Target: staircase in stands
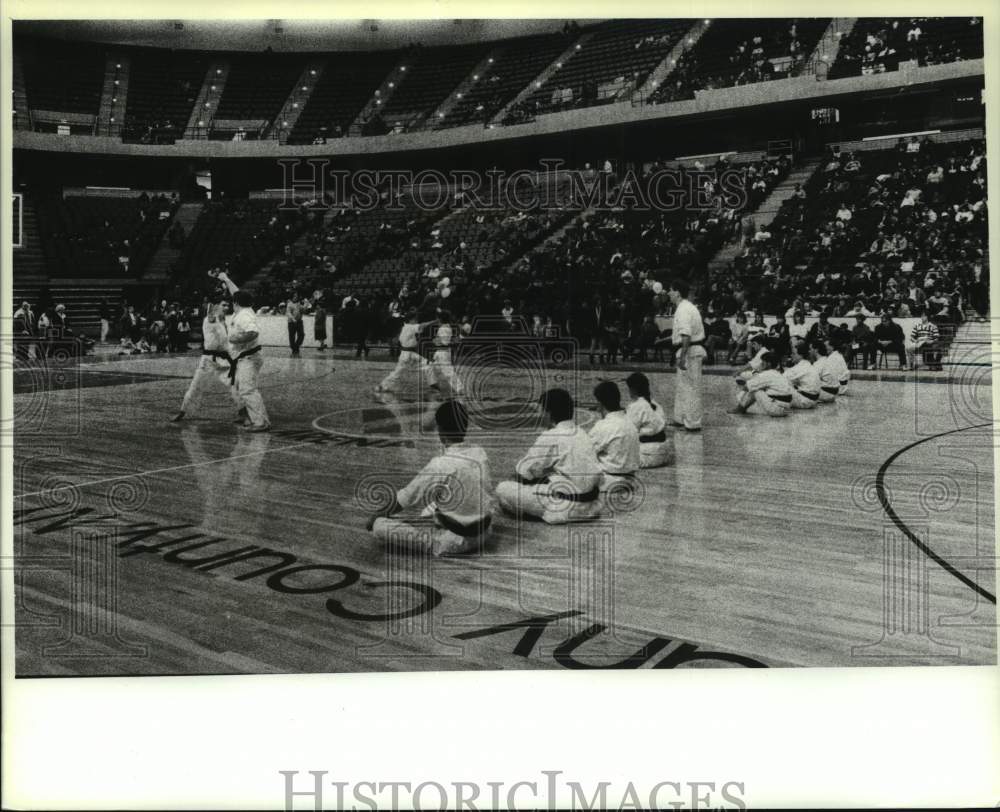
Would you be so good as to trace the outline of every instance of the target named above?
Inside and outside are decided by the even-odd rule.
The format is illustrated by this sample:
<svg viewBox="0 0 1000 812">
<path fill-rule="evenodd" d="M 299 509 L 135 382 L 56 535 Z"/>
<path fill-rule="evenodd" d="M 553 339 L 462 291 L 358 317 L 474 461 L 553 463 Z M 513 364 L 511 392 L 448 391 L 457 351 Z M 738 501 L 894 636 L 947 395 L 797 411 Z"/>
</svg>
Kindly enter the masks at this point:
<svg viewBox="0 0 1000 812">
<path fill-rule="evenodd" d="M 172 275 L 174 263 L 183 255 L 183 248 L 175 248 L 170 245 L 168 237 L 169 229 L 156 252 L 152 256 L 142 278 L 144 282 L 157 283 L 166 282 Z M 204 202 L 188 202 L 181 205 L 174 216 L 171 227 L 175 224 L 179 224 L 183 229 L 186 236 L 191 234 L 193 227 L 203 211 Z"/>
<path fill-rule="evenodd" d="M 756 210 L 745 213 L 744 218 L 749 217 L 758 229 L 771 223 L 784 202 L 791 198 L 797 184 L 804 185 L 821 164 L 821 159 L 811 157 L 794 167 L 782 182 L 778 184 Z M 743 250 L 743 243 L 739 237 L 721 247 L 708 263 L 709 278 L 719 271 L 726 270 L 739 253 Z"/>
</svg>

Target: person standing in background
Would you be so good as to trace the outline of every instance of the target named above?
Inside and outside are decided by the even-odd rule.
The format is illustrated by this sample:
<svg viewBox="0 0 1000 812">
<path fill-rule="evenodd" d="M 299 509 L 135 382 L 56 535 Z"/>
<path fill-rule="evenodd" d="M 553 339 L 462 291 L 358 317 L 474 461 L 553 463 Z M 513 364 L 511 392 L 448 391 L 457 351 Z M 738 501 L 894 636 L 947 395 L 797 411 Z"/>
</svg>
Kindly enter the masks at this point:
<svg viewBox="0 0 1000 812">
<path fill-rule="evenodd" d="M 327 321 L 328 315 L 325 307 L 324 300 L 321 298 L 317 300 L 314 317 L 314 339 L 319 342 L 318 350 L 325 350 L 327 347 L 326 343 L 327 337 Z"/>
<path fill-rule="evenodd" d="M 288 326 L 289 345 L 291 350 L 291 354 L 294 358 L 300 355 L 300 348 L 304 340 L 304 330 L 302 306 L 299 300 L 299 294 L 293 290 L 286 305 L 286 315 Z"/>
<path fill-rule="evenodd" d="M 677 369 L 673 425 L 692 432 L 700 431 L 702 427 L 702 368 L 706 353 L 704 347 L 705 331 L 699 310 L 688 300 L 689 286 L 685 280 L 676 280 L 670 285 L 669 296 L 676 309 L 673 318 L 672 341 L 675 349 Z"/>
<path fill-rule="evenodd" d="M 101 299 L 99 307 L 100 331 L 100 339 L 101 343 L 105 343 L 108 338 L 110 327 L 110 323 L 112 316 L 111 309 L 108 304 L 106 299 Z"/>
</svg>

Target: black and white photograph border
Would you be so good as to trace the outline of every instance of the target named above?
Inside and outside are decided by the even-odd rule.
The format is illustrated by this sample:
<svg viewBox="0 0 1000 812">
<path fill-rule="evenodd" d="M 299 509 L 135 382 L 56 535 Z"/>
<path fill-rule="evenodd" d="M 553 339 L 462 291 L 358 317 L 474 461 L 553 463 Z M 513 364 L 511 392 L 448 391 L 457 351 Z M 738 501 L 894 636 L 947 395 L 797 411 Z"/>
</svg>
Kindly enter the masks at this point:
<svg viewBox="0 0 1000 812">
<path fill-rule="evenodd" d="M 996 408 L 993 378 L 1000 342 L 989 264 L 998 226 L 986 203 L 997 190 L 997 11 L 985 2 L 952 7 L 843 3 L 720 4 L 622 7 L 484 8 L 468 2 L 328 9 L 305 1 L 282 11 L 244 2 L 206 11 L 186 2 L 135 9 L 112 3 L 67 8 L 23 1 L 4 6 L 0 89 L 14 104 L 3 122 L 0 347 L 4 808 L 704 808 L 1000 805 L 1000 684 L 997 663 Z"/>
</svg>

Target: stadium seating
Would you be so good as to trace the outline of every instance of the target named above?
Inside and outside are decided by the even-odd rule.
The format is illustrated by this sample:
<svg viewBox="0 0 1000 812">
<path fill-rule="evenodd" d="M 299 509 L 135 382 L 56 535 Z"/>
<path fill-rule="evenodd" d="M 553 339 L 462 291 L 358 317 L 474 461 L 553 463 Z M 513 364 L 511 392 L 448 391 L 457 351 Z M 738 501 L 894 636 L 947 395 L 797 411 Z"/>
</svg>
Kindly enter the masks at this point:
<svg viewBox="0 0 1000 812">
<path fill-rule="evenodd" d="M 696 90 L 727 87 L 798 75 L 830 22 L 830 18 L 761 18 L 757 19 L 716 19 L 696 43 L 683 54 L 664 82 L 651 97 L 650 102 L 655 103 L 693 98 Z"/>
<path fill-rule="evenodd" d="M 171 143 L 183 134 L 207 70 L 210 58 L 208 54 L 195 51 L 166 51 L 162 49 L 137 49 L 130 52 L 131 63 L 123 140 L 146 143 Z"/>
<path fill-rule="evenodd" d="M 830 79 L 886 72 L 896 70 L 901 61 L 917 60 L 920 65 L 937 64 L 983 57 L 982 18 L 950 17 L 945 18 L 859 18 L 850 34 L 841 44 L 837 59 L 829 74 Z"/>
<path fill-rule="evenodd" d="M 398 85 L 385 103 L 380 106 L 380 115 L 390 130 L 399 131 L 412 129 L 423 122 L 455 89 L 473 70 L 478 63 L 484 59 L 491 48 L 492 43 L 476 43 L 471 45 L 430 48 L 414 48 L 399 76 L 392 81 Z"/>
<path fill-rule="evenodd" d="M 229 74 L 216 111 L 212 131 L 212 138 L 231 138 L 234 130 L 218 125 L 223 121 L 258 121 L 269 123 L 274 120 L 305 67 L 305 55 L 266 53 L 262 54 L 238 54 L 232 58 Z M 248 132 L 248 137 L 255 137 L 258 132 Z"/>
<path fill-rule="evenodd" d="M 576 107 L 586 107 L 609 102 L 628 89 L 638 87 L 691 27 L 690 20 L 619 20 L 597 25 L 592 29 L 593 35 L 545 82 L 525 100 L 524 106 L 533 113 Z"/>
<path fill-rule="evenodd" d="M 368 53 L 346 54 L 331 54 L 325 68 L 288 139 L 288 144 L 309 144 L 347 135 L 351 125 L 401 55 L 396 51 L 380 51 Z"/>
<path fill-rule="evenodd" d="M 139 277 L 168 229 L 175 204 L 164 196 L 149 197 L 69 197 L 54 194 L 36 196 L 34 203 L 49 276 L 68 278 Z"/>
<path fill-rule="evenodd" d="M 70 113 L 97 114 L 99 108 L 104 72 L 104 50 L 102 46 L 82 43 L 60 42 L 55 48 L 50 40 L 19 39 L 19 53 L 23 65 L 28 101 L 32 109 Z"/>
<path fill-rule="evenodd" d="M 740 309 L 774 314 L 793 307 L 813 316 L 824 310 L 836 317 L 848 317 L 859 303 L 872 315 L 888 310 L 904 317 L 926 312 L 940 324 L 943 334 L 952 334 L 968 303 L 984 314 L 988 306 L 988 265 L 986 261 L 985 148 L 983 142 L 936 143 L 912 139 L 891 149 L 830 155 L 804 187 L 804 197 L 793 197 L 783 206 L 773 222 L 751 240 L 729 270 L 716 276 L 710 290 L 711 308 L 728 316 Z M 942 294 L 938 302 L 931 302 L 935 289 Z"/>
<path fill-rule="evenodd" d="M 502 44 L 483 72 L 464 95 L 435 126 L 442 128 L 458 126 L 474 121 L 483 123 L 489 120 L 559 56 L 566 48 L 570 40 L 562 33 L 534 37 L 518 38 Z"/>
</svg>

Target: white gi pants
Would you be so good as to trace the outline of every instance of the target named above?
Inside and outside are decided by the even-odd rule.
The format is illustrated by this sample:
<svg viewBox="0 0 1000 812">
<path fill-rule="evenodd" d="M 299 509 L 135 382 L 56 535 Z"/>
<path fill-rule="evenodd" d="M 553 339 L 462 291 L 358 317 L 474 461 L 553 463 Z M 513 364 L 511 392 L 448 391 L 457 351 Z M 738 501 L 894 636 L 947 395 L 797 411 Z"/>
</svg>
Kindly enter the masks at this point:
<svg viewBox="0 0 1000 812">
<path fill-rule="evenodd" d="M 821 387 L 819 395 L 819 403 L 831 403 L 835 401 L 839 388 L 835 391 L 831 391 L 834 387 Z"/>
<path fill-rule="evenodd" d="M 786 417 L 789 413 L 792 404 L 780 400 L 776 400 L 762 390 L 751 392 L 743 390 L 738 395 L 737 402 L 740 407 L 745 409 L 755 404 L 759 407 L 761 411 L 771 417 Z"/>
<path fill-rule="evenodd" d="M 409 373 L 423 376 L 425 384 L 429 386 L 434 383 L 433 371 L 425 358 L 413 350 L 405 348 L 401 350 L 395 369 L 380 383 L 379 388 L 385 390 L 392 391 L 404 373 Z"/>
<path fill-rule="evenodd" d="M 497 486 L 496 495 L 501 507 L 511 514 L 521 514 L 540 519 L 550 524 L 560 524 L 589 521 L 598 518 L 601 512 L 601 503 L 599 498 L 586 502 L 578 502 L 562 499 L 552 493 L 552 487 L 549 483 L 528 485 L 513 481 L 503 481 Z M 554 493 L 560 492 L 558 487 Z"/>
<path fill-rule="evenodd" d="M 676 375 L 676 382 L 674 406 L 674 421 L 689 429 L 696 429 L 701 428 L 703 411 L 702 402 L 702 368 L 706 352 L 702 346 L 697 345 L 689 348 L 686 359 L 686 369 L 682 370 L 678 368 Z"/>
<path fill-rule="evenodd" d="M 435 351 L 433 358 L 433 374 L 438 383 L 444 381 L 447 385 L 451 394 L 456 395 L 461 395 L 464 391 L 464 386 L 455 369 L 452 363 L 451 356 L 451 351 L 448 349 L 439 349 Z"/>
<path fill-rule="evenodd" d="M 792 408 L 797 409 L 813 409 L 819 401 L 818 396 L 808 397 L 797 389 L 792 396 Z"/>
<path fill-rule="evenodd" d="M 429 552 L 436 556 L 459 554 L 478 551 L 481 543 L 488 535 L 489 531 L 475 537 L 465 537 L 452 532 L 436 524 L 433 519 L 421 517 L 409 521 L 392 518 L 381 517 L 376 519 L 372 531 L 376 539 L 382 542 L 389 542 L 397 549 L 404 552 L 415 553 Z"/>
<path fill-rule="evenodd" d="M 674 456 L 672 443 L 668 439 L 660 442 L 646 442 L 640 443 L 640 468 L 645 469 L 662 467 L 672 464 Z"/>
<path fill-rule="evenodd" d="M 235 387 L 230 384 L 228 362 L 223 366 L 217 363 L 214 357 L 207 355 L 202 355 L 193 377 L 182 401 L 181 411 L 188 412 L 200 405 L 205 390 L 210 380 L 217 379 L 224 387 L 235 404 L 239 407 L 242 403 Z"/>
<path fill-rule="evenodd" d="M 263 358 L 260 352 L 238 360 L 235 378 L 235 387 L 242 405 L 247 411 L 250 422 L 255 426 L 270 425 L 269 418 L 261 395 L 258 389 L 258 375 L 263 363 Z"/>
</svg>

